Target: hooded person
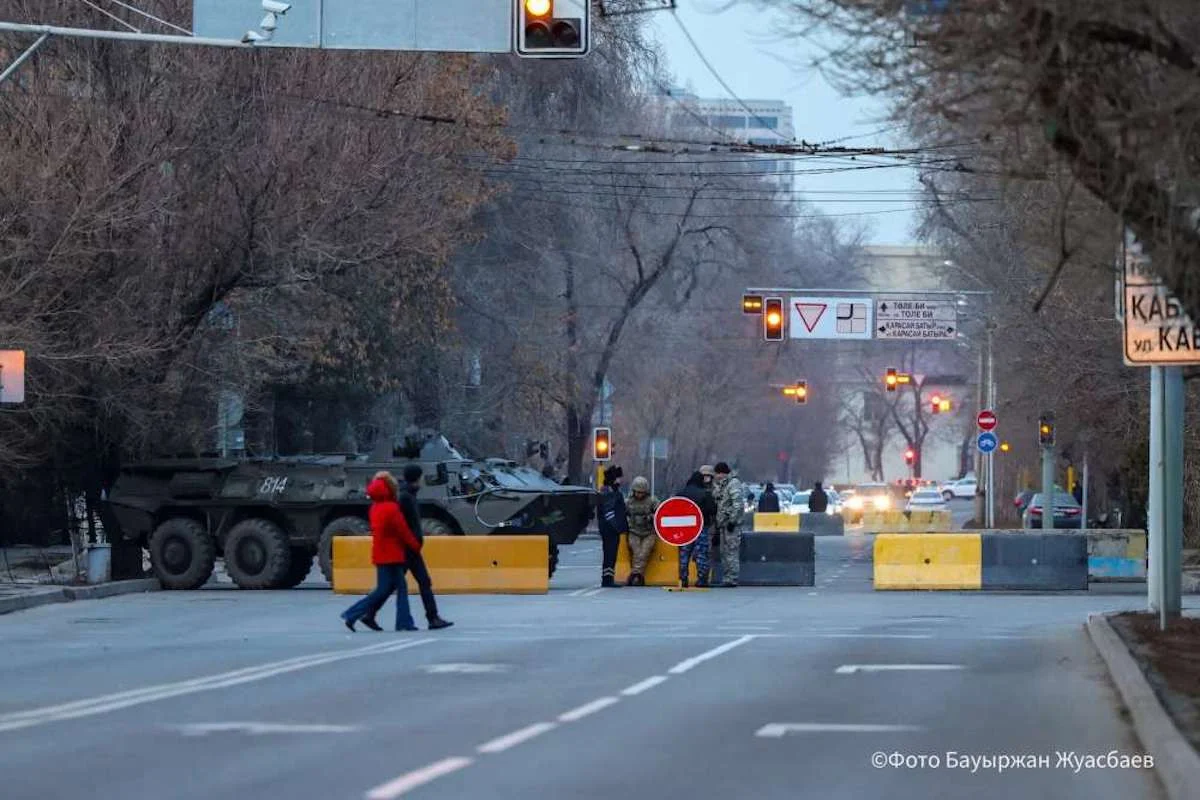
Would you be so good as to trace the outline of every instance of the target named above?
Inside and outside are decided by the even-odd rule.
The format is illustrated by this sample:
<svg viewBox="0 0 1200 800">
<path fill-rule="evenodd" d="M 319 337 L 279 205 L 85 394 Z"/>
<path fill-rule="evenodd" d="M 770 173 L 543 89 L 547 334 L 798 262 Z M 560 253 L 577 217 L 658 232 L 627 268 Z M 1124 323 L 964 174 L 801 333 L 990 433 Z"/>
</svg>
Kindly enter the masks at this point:
<svg viewBox="0 0 1200 800">
<path fill-rule="evenodd" d="M 439 615 L 430 575 L 421 551 L 417 550 L 406 553 L 406 566 L 417 584 L 422 600 L 429 630 L 436 630 L 452 626 L 452 622 L 442 619 Z M 423 543 L 424 535 L 421 527 L 419 509 L 417 498 L 423 475 L 423 470 L 418 464 L 410 463 L 403 470 L 404 485 L 399 494 L 399 506 L 407 522 L 418 540 Z"/>
<path fill-rule="evenodd" d="M 631 570 L 628 582 L 629 586 L 645 586 L 645 571 L 657 540 L 657 536 L 654 525 L 654 517 L 660 501 L 651 495 L 649 481 L 644 477 L 638 476 L 631 482 L 631 494 L 626 503 L 628 526 L 627 544 L 631 563 Z"/>
<path fill-rule="evenodd" d="M 615 465 L 607 468 L 603 475 L 604 484 L 600 496 L 597 510 L 598 526 L 602 544 L 602 562 L 601 587 L 615 587 L 615 566 L 619 545 L 620 536 L 628 531 L 628 522 L 625 501 L 620 489 L 620 481 L 623 476 L 622 468 Z"/>
<path fill-rule="evenodd" d="M 685 589 L 689 583 L 689 576 L 688 572 L 690 561 L 695 558 L 697 569 L 697 587 L 708 587 L 710 534 L 716 522 L 717 512 L 716 502 L 706 484 L 706 476 L 699 470 L 692 474 L 687 483 L 677 494 L 693 501 L 701 509 L 703 520 L 703 527 L 699 536 L 691 544 L 679 547 L 679 583 Z"/>
<path fill-rule="evenodd" d="M 346 626 L 354 632 L 356 622 L 361 621 L 373 630 L 381 630 L 374 617 L 392 593 L 396 594 L 396 631 L 417 630 L 409 609 L 405 565 L 409 553 L 420 553 L 422 541 L 415 535 L 398 502 L 400 491 L 395 477 L 386 471 L 379 471 L 366 487 L 366 493 L 372 502 L 368 513 L 372 539 L 372 563 L 376 566 L 377 582 L 375 589 L 355 603 L 341 615 Z"/>
<path fill-rule="evenodd" d="M 760 496 L 757 507 L 757 511 L 761 513 L 778 513 L 780 510 L 780 500 L 773 483 L 768 482 Z"/>
</svg>

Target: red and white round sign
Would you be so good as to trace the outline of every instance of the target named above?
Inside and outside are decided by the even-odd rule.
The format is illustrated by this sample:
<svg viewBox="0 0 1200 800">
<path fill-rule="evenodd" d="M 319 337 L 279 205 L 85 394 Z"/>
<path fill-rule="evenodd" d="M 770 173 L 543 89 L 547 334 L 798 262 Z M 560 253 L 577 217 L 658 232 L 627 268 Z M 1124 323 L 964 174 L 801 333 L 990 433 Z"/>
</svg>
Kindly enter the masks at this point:
<svg viewBox="0 0 1200 800">
<path fill-rule="evenodd" d="M 695 541 L 699 536 L 703 527 L 702 511 L 695 502 L 685 497 L 673 496 L 661 503 L 655 513 L 654 522 L 656 533 L 662 541 L 675 546 L 685 546 Z"/>
<path fill-rule="evenodd" d="M 982 410 L 977 417 L 977 425 L 983 432 L 992 431 L 997 425 L 997 418 L 994 412 L 990 410 Z"/>
</svg>

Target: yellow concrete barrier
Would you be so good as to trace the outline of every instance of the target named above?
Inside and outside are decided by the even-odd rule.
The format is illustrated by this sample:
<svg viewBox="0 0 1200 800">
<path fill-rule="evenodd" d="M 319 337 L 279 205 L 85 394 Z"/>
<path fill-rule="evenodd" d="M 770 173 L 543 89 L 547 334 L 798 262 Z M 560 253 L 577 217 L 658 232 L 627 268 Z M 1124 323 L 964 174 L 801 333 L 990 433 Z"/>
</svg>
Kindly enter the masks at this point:
<svg viewBox="0 0 1200 800">
<path fill-rule="evenodd" d="M 915 511 L 907 513 L 901 510 L 864 512 L 862 526 L 865 532 L 888 533 L 930 533 L 950 530 L 953 525 L 951 511 Z"/>
<path fill-rule="evenodd" d="M 441 594 L 546 594 L 549 589 L 549 543 L 546 535 L 493 535 L 489 536 L 425 536 L 422 553 L 431 575 L 435 592 Z M 340 536 L 333 539 L 333 590 L 341 594 L 366 594 L 375 587 L 377 573 L 371 562 L 371 538 L 367 536 Z M 418 593 L 415 582 L 410 574 L 407 579 L 409 594 Z"/>
<path fill-rule="evenodd" d="M 753 522 L 753 532 L 800 533 L 801 524 L 799 515 L 775 512 L 755 512 Z"/>
<path fill-rule="evenodd" d="M 874 545 L 874 586 L 875 590 L 954 589 L 980 589 L 982 585 L 982 536 L 974 533 L 882 534 L 876 537 Z"/>
<path fill-rule="evenodd" d="M 678 584 L 678 548 L 665 543 L 655 536 L 655 546 L 650 558 L 644 575 L 646 586 L 674 586 Z M 615 580 L 620 583 L 627 583 L 631 568 L 626 534 L 620 537 L 617 561 L 615 568 Z M 696 579 L 696 567 L 693 560 L 689 565 L 689 582 L 694 584 Z"/>
</svg>

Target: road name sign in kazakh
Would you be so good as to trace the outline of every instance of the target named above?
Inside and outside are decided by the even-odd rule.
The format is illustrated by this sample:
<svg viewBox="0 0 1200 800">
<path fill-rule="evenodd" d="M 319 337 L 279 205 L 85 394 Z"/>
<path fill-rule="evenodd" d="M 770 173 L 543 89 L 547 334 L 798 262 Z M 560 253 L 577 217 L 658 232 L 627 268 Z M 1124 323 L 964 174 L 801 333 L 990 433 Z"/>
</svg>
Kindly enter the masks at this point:
<svg viewBox="0 0 1200 800">
<path fill-rule="evenodd" d="M 836 339 L 871 340 L 874 318 L 874 301 L 868 298 L 848 297 L 800 297 L 794 296 L 789 299 L 789 335 L 791 339 Z"/>
<path fill-rule="evenodd" d="M 883 339 L 923 340 L 936 339 L 955 339 L 957 332 L 957 308 L 954 300 L 936 300 L 883 297 L 877 301 L 875 330 L 876 338 Z"/>
<path fill-rule="evenodd" d="M 1152 272 L 1149 257 L 1132 233 L 1126 232 L 1123 252 L 1122 291 L 1123 355 L 1125 364 L 1131 366 L 1179 366 L 1200 363 L 1200 331 L 1159 277 Z"/>
</svg>

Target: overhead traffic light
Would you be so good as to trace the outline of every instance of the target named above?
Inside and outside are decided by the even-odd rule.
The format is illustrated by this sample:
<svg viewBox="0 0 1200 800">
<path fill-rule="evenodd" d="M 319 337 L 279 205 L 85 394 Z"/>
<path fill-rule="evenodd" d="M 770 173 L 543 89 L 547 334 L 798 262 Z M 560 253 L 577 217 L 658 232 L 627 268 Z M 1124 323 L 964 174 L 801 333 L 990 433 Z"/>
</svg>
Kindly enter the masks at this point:
<svg viewBox="0 0 1200 800">
<path fill-rule="evenodd" d="M 763 314 L 764 302 L 762 295 L 748 295 L 743 295 L 743 310 L 744 314 L 759 315 Z"/>
<path fill-rule="evenodd" d="M 910 447 L 905 450 L 904 457 L 906 465 L 911 467 L 915 461 L 915 451 Z"/>
<path fill-rule="evenodd" d="M 885 378 L 885 383 L 886 391 L 891 392 L 896 391 L 898 380 L 897 370 L 894 368 L 887 368 Z"/>
<path fill-rule="evenodd" d="M 1055 442 L 1055 424 L 1054 415 L 1050 413 L 1045 413 L 1039 417 L 1039 444 L 1044 447 L 1054 446 Z"/>
<path fill-rule="evenodd" d="M 782 298 L 775 297 L 765 299 L 763 319 L 764 323 L 764 340 L 769 341 L 782 341 L 784 337 L 784 315 Z"/>
<path fill-rule="evenodd" d="M 798 381 L 795 388 L 796 400 L 797 404 L 806 404 L 808 397 L 808 389 L 806 381 Z"/>
<path fill-rule="evenodd" d="M 611 432 L 609 427 L 596 427 L 593 432 L 593 442 L 594 460 L 599 461 L 607 461 L 611 459 Z"/>
<path fill-rule="evenodd" d="M 582 56 L 588 52 L 590 39 L 590 0 L 513 0 L 516 4 L 515 25 L 516 55 L 528 58 L 566 58 Z"/>
</svg>

